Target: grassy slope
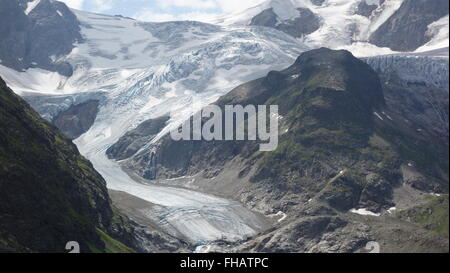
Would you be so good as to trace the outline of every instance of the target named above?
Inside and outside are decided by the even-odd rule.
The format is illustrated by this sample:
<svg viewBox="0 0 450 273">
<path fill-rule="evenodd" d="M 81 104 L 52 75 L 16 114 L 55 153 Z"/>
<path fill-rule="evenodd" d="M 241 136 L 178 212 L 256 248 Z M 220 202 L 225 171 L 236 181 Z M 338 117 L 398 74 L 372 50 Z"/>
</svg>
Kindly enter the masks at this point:
<svg viewBox="0 0 450 273">
<path fill-rule="evenodd" d="M 401 218 L 417 224 L 428 230 L 434 231 L 434 232 L 442 234 L 448 238 L 449 236 L 449 199 L 448 194 L 444 196 L 428 196 L 425 204 L 403 211 L 399 212 L 398 215 Z"/>
</svg>

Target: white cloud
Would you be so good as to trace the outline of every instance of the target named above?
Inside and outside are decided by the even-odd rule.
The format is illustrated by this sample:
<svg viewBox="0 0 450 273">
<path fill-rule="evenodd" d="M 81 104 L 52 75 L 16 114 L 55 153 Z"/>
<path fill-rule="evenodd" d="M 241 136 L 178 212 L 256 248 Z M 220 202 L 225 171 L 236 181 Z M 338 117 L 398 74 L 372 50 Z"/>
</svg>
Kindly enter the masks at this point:
<svg viewBox="0 0 450 273">
<path fill-rule="evenodd" d="M 262 3 L 263 2 L 265 2 L 265 0 L 215 0 L 221 9 L 224 13 L 234 12 L 244 10 Z"/>
<path fill-rule="evenodd" d="M 200 10 L 213 9 L 217 9 L 221 10 L 226 13 L 229 12 L 239 11 L 258 5 L 266 0 L 158 0 L 158 6 L 162 8 L 166 8 L 173 7 L 195 9 Z"/>
<path fill-rule="evenodd" d="M 81 10 L 83 6 L 84 0 L 58 0 L 62 2 L 63 2 L 68 6 L 71 8 L 78 9 L 80 9 Z"/>
<path fill-rule="evenodd" d="M 58 0 L 65 3 L 67 3 L 65 4 L 71 8 L 82 10 L 84 4 L 87 3 L 91 5 L 91 11 L 100 13 L 108 10 L 112 9 L 117 0 L 89 0 L 89 3 L 85 0 Z"/>
<path fill-rule="evenodd" d="M 157 3 L 160 8 L 165 9 L 172 7 L 182 8 L 197 9 L 213 9 L 218 7 L 216 2 L 213 0 L 158 0 Z"/>
<path fill-rule="evenodd" d="M 91 3 L 94 7 L 94 12 L 98 12 L 99 13 L 112 9 L 114 0 L 89 0 L 93 3 Z"/>
</svg>

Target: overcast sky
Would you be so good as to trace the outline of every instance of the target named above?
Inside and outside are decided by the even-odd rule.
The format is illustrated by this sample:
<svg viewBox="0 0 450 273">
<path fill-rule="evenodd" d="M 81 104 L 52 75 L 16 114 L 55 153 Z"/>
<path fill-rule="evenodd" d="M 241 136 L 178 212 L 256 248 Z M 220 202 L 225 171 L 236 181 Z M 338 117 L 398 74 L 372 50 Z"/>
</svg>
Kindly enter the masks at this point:
<svg viewBox="0 0 450 273">
<path fill-rule="evenodd" d="M 105 14 L 129 16 L 140 20 L 149 21 L 189 20 L 205 21 L 212 17 L 223 14 L 241 10 L 259 4 L 265 0 L 60 0 L 72 8 Z"/>
</svg>

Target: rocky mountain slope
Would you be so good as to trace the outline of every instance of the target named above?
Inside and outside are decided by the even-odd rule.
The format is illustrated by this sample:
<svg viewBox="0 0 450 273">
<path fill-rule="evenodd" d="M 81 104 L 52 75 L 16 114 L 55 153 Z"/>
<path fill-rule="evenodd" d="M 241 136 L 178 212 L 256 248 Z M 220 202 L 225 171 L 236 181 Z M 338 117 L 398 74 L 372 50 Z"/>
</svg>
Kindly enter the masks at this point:
<svg viewBox="0 0 450 273">
<path fill-rule="evenodd" d="M 217 103 L 221 108 L 225 105 L 271 104 L 280 105 L 280 142 L 277 151 L 266 153 L 258 152 L 258 142 L 194 141 L 173 141 L 169 135 L 134 156 L 124 164 L 144 178 L 233 197 L 251 208 L 280 221 L 279 229 L 255 240 L 255 244 L 246 249 L 253 251 L 358 251 L 370 239 L 383 241 L 388 249 L 395 249 L 396 245 L 386 239 L 388 231 L 392 226 L 386 223 L 385 230 L 380 230 L 379 222 L 368 224 L 363 220 L 354 218 L 353 214 L 367 214 L 373 217 L 384 215 L 392 225 L 401 226 L 405 241 L 419 229 L 422 236 L 414 237 L 416 241 L 415 251 L 445 251 L 448 247 L 445 238 L 404 221 L 389 216 L 395 209 L 404 210 L 410 209 L 409 205 L 402 205 L 407 195 L 398 192 L 407 189 L 418 196 L 436 194 L 448 194 L 448 143 L 428 140 L 436 135 L 425 127 L 418 135 L 416 127 L 392 109 L 396 105 L 386 101 L 382 83 L 373 69 L 347 52 L 321 49 L 303 53 L 292 66 L 281 72 L 271 72 L 265 77 L 240 86 L 221 98 Z M 183 176 L 194 177 L 189 183 L 180 179 L 176 182 L 167 179 Z M 324 246 L 319 245 L 326 237 L 330 238 Z M 332 249 L 339 244 L 340 249 Z"/>
<path fill-rule="evenodd" d="M 297 8 L 299 16 L 294 19 L 287 20 L 282 23 L 280 23 L 275 12 L 273 8 L 265 10 L 256 16 L 251 20 L 250 25 L 253 25 L 269 27 L 277 29 L 298 38 L 312 33 L 320 28 L 320 18 L 309 10 L 304 8 Z"/>
<path fill-rule="evenodd" d="M 82 157 L 73 143 L 40 117 L 29 105 L 11 91 L 0 78 L 0 163 L 0 200 L 0 248 L 4 250 L 35 252 L 65 252 L 66 242 L 75 241 L 80 244 L 82 252 L 128 252 L 133 251 L 107 234 L 120 235 L 124 228 L 121 217 L 113 211 L 104 180 L 94 169 L 89 161 Z"/>
<path fill-rule="evenodd" d="M 4 0 L 0 2 L 0 16 L 1 20 L 0 29 L 0 35 L 2 38 L 0 42 L 0 64 L 7 66 L 19 71 L 37 67 L 51 71 L 56 71 L 65 76 L 71 76 L 73 72 L 72 66 L 67 62 L 60 59 L 72 51 L 74 43 L 82 41 L 79 22 L 66 5 L 60 2 L 48 0 Z"/>
<path fill-rule="evenodd" d="M 89 130 L 92 125 L 93 124 L 98 113 L 99 102 L 96 100 L 89 100 L 80 104 L 73 105 L 68 109 L 60 113 L 53 119 L 52 123 L 56 125 L 59 129 L 69 137 L 73 139 L 77 138 Z"/>
</svg>

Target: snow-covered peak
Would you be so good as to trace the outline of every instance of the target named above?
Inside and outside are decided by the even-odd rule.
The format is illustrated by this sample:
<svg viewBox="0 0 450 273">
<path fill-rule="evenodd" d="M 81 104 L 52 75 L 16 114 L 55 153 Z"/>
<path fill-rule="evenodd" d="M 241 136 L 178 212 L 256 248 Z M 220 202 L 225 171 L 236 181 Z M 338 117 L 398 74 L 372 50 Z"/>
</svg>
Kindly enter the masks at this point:
<svg viewBox="0 0 450 273">
<path fill-rule="evenodd" d="M 244 10 L 232 13 L 219 16 L 210 20 L 210 23 L 213 24 L 223 25 L 227 26 L 232 25 L 249 25 L 251 21 L 252 18 L 260 13 L 265 10 L 271 8 L 270 5 L 270 1 L 266 1 L 260 4 Z"/>
<path fill-rule="evenodd" d="M 171 111 L 178 112 L 179 116 L 174 116 L 171 125 L 188 116 L 184 111 L 189 108 L 193 100 L 200 100 L 202 105 L 210 103 L 240 84 L 266 75 L 270 70 L 281 69 L 291 64 L 300 53 L 309 49 L 293 37 L 273 29 L 249 26 L 218 26 L 196 22 L 145 23 L 124 17 L 102 15 L 79 11 L 73 11 L 79 20 L 83 41 L 76 44 L 72 52 L 60 60 L 70 63 L 75 71 L 71 77 L 64 77 L 37 68 L 19 72 L 0 66 L 0 73 L 15 91 L 71 96 L 81 93 L 85 94 L 103 92 L 105 99 L 101 105 L 99 114 L 91 130 L 81 137 L 79 141 L 85 149 L 105 149 L 116 142 L 122 135 L 145 120 L 167 114 Z"/>
<path fill-rule="evenodd" d="M 392 15 L 402 4 L 403 0 L 385 0 L 380 6 L 380 2 L 376 0 L 332 0 L 325 1 L 319 5 L 320 1 L 302 0 L 268 0 L 257 6 L 251 8 L 244 11 L 220 17 L 214 20 L 213 23 L 224 25 L 249 25 L 254 17 L 266 10 L 271 9 L 277 16 L 279 21 L 292 20 L 300 16 L 298 9 L 300 8 L 309 10 L 319 18 L 321 25 L 317 31 L 304 37 L 304 42 L 308 43 L 316 47 L 325 46 L 333 48 L 341 48 L 346 46 L 350 46 L 353 42 L 366 42 L 372 33 Z M 358 6 L 363 1 L 373 9 L 368 17 L 358 14 Z"/>
<path fill-rule="evenodd" d="M 427 35 L 432 38 L 430 41 L 418 49 L 417 48 L 416 52 L 424 52 L 444 48 L 449 46 L 449 16 L 447 15 L 439 20 L 430 24 L 428 27 Z"/>
<path fill-rule="evenodd" d="M 433 10 L 425 11 L 422 17 L 419 4 L 409 0 L 323 0 L 267 0 L 261 4 L 243 11 L 219 17 L 211 22 L 221 25 L 246 25 L 255 24 L 255 18 L 259 19 L 256 24 L 278 29 L 302 40 L 302 42 L 314 48 L 323 46 L 335 49 L 347 49 L 360 56 L 366 56 L 395 53 L 385 45 L 390 43 L 385 41 L 378 42 L 383 33 L 377 33 L 378 38 L 372 36 L 385 24 L 389 22 L 393 27 L 398 28 L 398 32 L 403 32 L 407 35 L 423 36 L 425 34 L 420 32 L 422 22 L 417 22 L 411 27 L 418 30 L 418 32 L 407 33 L 402 28 L 402 24 L 411 24 L 408 18 L 402 18 L 406 14 L 413 13 L 427 24 L 432 23 L 428 28 L 427 37 L 431 37 L 431 41 L 419 50 L 424 51 L 443 47 L 446 41 L 448 45 L 448 18 L 436 18 L 436 22 L 427 22 L 432 14 L 443 5 L 440 0 L 436 5 Z M 294 29 L 301 27 L 312 21 L 312 13 L 320 22 L 320 27 L 311 32 L 306 32 L 299 35 Z M 302 14 L 299 9 L 309 11 Z M 301 16 L 310 16 L 302 20 Z"/>
<path fill-rule="evenodd" d="M 219 83 L 229 88 L 252 78 L 250 74 L 258 74 L 262 71 L 267 72 L 270 65 L 288 65 L 301 51 L 309 49 L 292 37 L 274 30 L 243 26 L 228 27 L 190 21 L 157 23 L 146 23 L 118 16 L 110 16 L 72 10 L 80 23 L 82 41 L 75 44 L 70 54 L 53 60 L 57 62 L 69 62 L 73 68 L 73 75 L 69 77 L 56 77 L 51 73 L 52 82 L 44 87 L 39 89 L 40 77 L 47 78 L 51 75 L 40 69 L 30 69 L 26 72 L 16 72 L 3 68 L 6 81 L 19 92 L 36 92 L 60 94 L 66 94 L 93 91 L 107 91 L 124 88 L 124 84 L 128 82 L 135 84 L 136 79 L 133 75 L 140 75 L 144 78 L 149 76 L 157 78 L 157 75 L 164 75 L 160 81 L 174 81 L 187 76 L 194 70 L 213 66 L 214 70 L 200 70 L 204 72 L 224 74 Z M 211 75 L 204 75 L 200 78 L 201 73 L 197 72 L 193 79 L 185 81 L 185 90 L 193 90 L 205 86 Z M 234 73 L 233 69 L 243 77 L 227 77 Z M 24 76 L 33 80 L 23 82 L 17 80 Z M 172 70 L 179 65 L 182 72 Z M 215 86 L 220 84 L 211 82 L 209 86 Z M 260 65 L 251 69 L 246 68 Z"/>
</svg>

